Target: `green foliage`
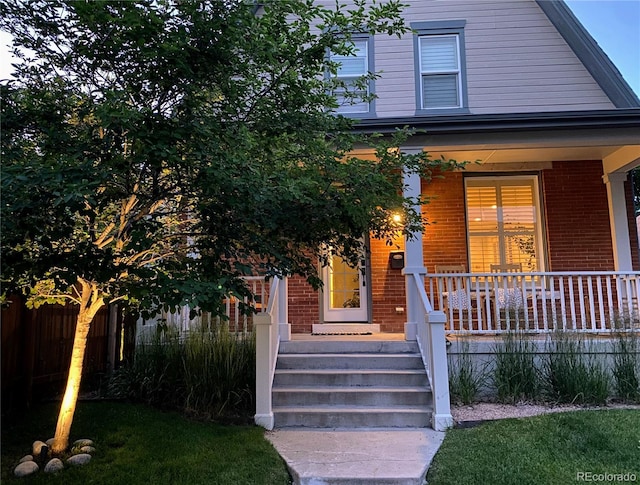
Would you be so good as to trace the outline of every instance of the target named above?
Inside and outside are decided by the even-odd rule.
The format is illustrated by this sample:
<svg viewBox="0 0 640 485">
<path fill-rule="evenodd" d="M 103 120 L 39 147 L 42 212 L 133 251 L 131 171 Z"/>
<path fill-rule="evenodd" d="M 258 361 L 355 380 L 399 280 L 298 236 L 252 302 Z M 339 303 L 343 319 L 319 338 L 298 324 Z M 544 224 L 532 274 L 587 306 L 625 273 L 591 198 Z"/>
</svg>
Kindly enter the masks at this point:
<svg viewBox="0 0 640 485">
<path fill-rule="evenodd" d="M 134 363 L 117 371 L 109 385 L 109 393 L 115 397 L 124 397 L 156 406 L 177 409 L 203 416 L 218 418 L 227 417 L 249 416 L 254 410 L 255 366 L 255 337 L 251 334 L 236 334 L 229 331 L 227 325 L 219 324 L 209 329 L 194 330 L 183 339 L 170 329 L 159 331 L 137 347 Z"/>
<path fill-rule="evenodd" d="M 582 411 L 549 414 L 530 418 L 492 421 L 471 429 L 453 429 L 448 431 L 443 444 L 435 456 L 426 478 L 430 485 L 470 485 L 481 484 L 504 485 L 523 484 L 564 485 L 579 482 L 577 472 L 589 472 L 593 475 L 626 473 L 640 476 L 640 462 L 638 458 L 638 430 L 640 426 L 640 413 L 636 410 L 608 410 Z"/>
<path fill-rule="evenodd" d="M 543 371 L 546 386 L 549 397 L 559 402 L 583 404 L 605 404 L 609 395 L 609 383 L 610 377 L 603 363 L 590 353 L 593 343 L 585 342 L 581 336 L 557 330 L 553 335 L 548 345 L 548 352 Z"/>
<path fill-rule="evenodd" d="M 467 339 L 462 338 L 457 340 L 460 347 L 460 352 L 455 359 L 450 360 L 449 371 L 449 387 L 452 401 L 464 404 L 470 404 L 474 402 L 485 380 L 485 371 L 474 364 L 469 348 L 469 343 Z"/>
<path fill-rule="evenodd" d="M 640 401 L 640 337 L 638 330 L 634 329 L 627 332 L 620 332 L 616 335 L 616 339 L 613 349 L 614 354 L 612 374 L 614 378 L 614 386 L 616 397 L 624 401 L 636 402 Z"/>
<path fill-rule="evenodd" d="M 496 361 L 493 377 L 493 383 L 497 391 L 497 397 L 500 402 L 516 403 L 522 400 L 529 400 L 534 399 L 538 396 L 539 386 L 539 377 L 534 358 L 536 349 L 534 344 L 524 333 L 515 331 L 503 334 L 501 342 L 496 345 L 495 352 Z"/>
<path fill-rule="evenodd" d="M 632 177 L 633 190 L 634 208 L 634 212 L 636 216 L 640 215 L 640 170 L 636 169 L 631 171 Z"/>
<path fill-rule="evenodd" d="M 185 341 L 184 376 L 186 388 L 188 392 L 185 401 L 185 409 L 201 413 L 207 410 L 213 410 L 214 415 L 243 412 L 250 413 L 254 412 L 255 366 L 255 334 L 232 334 L 225 325 L 219 325 L 210 330 L 191 332 Z"/>
<path fill-rule="evenodd" d="M 421 228 L 423 221 L 402 194 L 402 168 L 419 172 L 427 179 L 440 170 L 458 166 L 454 161 L 430 160 L 427 154 L 405 155 L 393 149 L 409 136 L 405 132 L 384 140 L 353 136 L 350 121 L 335 114 L 334 82 L 323 74 L 338 68 L 327 61 L 326 52 L 349 53 L 352 32 L 399 35 L 408 31 L 401 18 L 399 0 L 365 7 L 365 0 L 357 0 L 352 7 L 325 8 L 310 0 L 273 0 L 260 3 L 245 1 L 205 1 L 151 0 L 88 2 L 69 0 L 7 0 L 0 3 L 0 29 L 11 34 L 17 62 L 13 80 L 0 82 L 2 174 L 0 185 L 0 259 L 2 294 L 18 291 L 28 294 L 33 305 L 65 299 L 80 304 L 79 317 L 89 324 L 97 309 L 114 300 L 133 305 L 145 316 L 155 315 L 159 307 L 187 306 L 221 316 L 225 297 L 253 298 L 242 277 L 252 272 L 267 276 L 299 274 L 318 286 L 317 263 L 326 244 L 354 265 L 361 256 L 363 233 L 389 240 L 397 229 L 386 216 L 390 210 L 403 211 L 406 234 Z M 160 391 L 175 370 L 157 362 L 143 382 L 151 396 Z M 378 160 L 350 155 L 355 147 L 365 146 Z"/>
<path fill-rule="evenodd" d="M 349 119 L 333 114 L 335 79 L 321 75 L 338 67 L 327 60 L 326 52 L 349 53 L 351 32 L 396 35 L 406 32 L 398 0 L 369 6 L 359 0 L 351 7 L 326 8 L 310 0 L 267 0 L 256 14 L 256 2 L 141 0 L 126 2 L 80 2 L 68 0 L 7 1 L 0 4 L 0 27 L 12 34 L 18 62 L 14 81 L 2 82 L 2 289 L 33 288 L 37 281 L 50 280 L 55 293 L 33 295 L 47 299 L 53 294 L 72 298 L 78 276 L 94 284 L 103 300 L 126 299 L 152 314 L 158 305 L 183 305 L 219 314 L 224 295 L 251 296 L 240 278 L 253 270 L 268 275 L 301 274 L 318 286 L 317 261 L 325 244 L 354 264 L 361 255 L 363 233 L 389 239 L 397 229 L 387 218 L 390 210 L 403 212 L 407 235 L 421 228 L 424 222 L 402 195 L 402 167 L 420 172 L 426 179 L 458 165 L 455 161 L 431 160 L 427 154 L 405 155 L 395 149 L 409 134 L 385 138 L 353 136 Z M 370 147 L 362 158 L 352 155 L 355 146 Z"/>
</svg>

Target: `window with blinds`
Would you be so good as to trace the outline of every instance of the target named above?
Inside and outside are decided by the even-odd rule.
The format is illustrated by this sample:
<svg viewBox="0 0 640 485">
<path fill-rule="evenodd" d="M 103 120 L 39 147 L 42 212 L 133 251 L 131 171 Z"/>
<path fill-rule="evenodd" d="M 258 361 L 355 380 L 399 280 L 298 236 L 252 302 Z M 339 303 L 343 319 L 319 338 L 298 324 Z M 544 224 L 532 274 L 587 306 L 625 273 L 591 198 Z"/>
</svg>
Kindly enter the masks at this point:
<svg viewBox="0 0 640 485">
<path fill-rule="evenodd" d="M 421 105 L 423 109 L 444 108 L 457 108 L 462 106 L 461 85 L 461 71 L 459 37 L 456 33 L 456 35 L 427 35 L 419 37 L 419 51 L 421 86 Z"/>
<path fill-rule="evenodd" d="M 353 40 L 354 47 L 353 54 L 348 56 L 331 53 L 331 61 L 335 62 L 339 64 L 336 77 L 344 82 L 344 87 L 334 88 L 334 94 L 336 97 L 339 106 L 337 110 L 338 113 L 358 113 L 369 112 L 370 108 L 369 103 L 363 99 L 369 94 L 368 86 L 366 89 L 358 88 L 355 83 L 358 79 L 367 74 L 369 70 L 368 61 L 368 39 Z M 346 92 L 352 93 L 347 97 Z"/>
<path fill-rule="evenodd" d="M 470 266 L 472 272 L 490 272 L 491 264 L 521 264 L 523 271 L 541 271 L 543 263 L 538 198 L 536 177 L 499 177 L 497 178 L 468 178 L 465 182 L 468 242 Z"/>
</svg>

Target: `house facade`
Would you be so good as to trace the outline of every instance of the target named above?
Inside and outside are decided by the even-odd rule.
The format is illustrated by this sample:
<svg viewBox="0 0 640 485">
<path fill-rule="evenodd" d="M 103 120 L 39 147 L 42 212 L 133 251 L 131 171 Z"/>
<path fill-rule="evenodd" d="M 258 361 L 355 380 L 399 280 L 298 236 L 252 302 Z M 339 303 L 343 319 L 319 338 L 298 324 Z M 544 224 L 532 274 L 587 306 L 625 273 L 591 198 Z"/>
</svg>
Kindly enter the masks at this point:
<svg viewBox="0 0 640 485">
<path fill-rule="evenodd" d="M 431 156 L 470 162 L 464 170 L 446 173 L 429 182 L 407 173 L 407 191 L 427 197 L 430 201 L 421 208 L 427 223 L 424 233 L 412 241 L 395 240 L 392 247 L 372 238 L 367 241 L 369 252 L 363 259 L 364 271 L 348 267 L 336 258 L 330 268 L 321 268 L 325 287 L 318 293 L 300 278 L 288 279 L 288 322 L 292 333 L 405 332 L 412 318 L 407 289 L 407 274 L 422 275 L 433 307 L 449 313 L 449 330 L 495 331 L 500 307 L 498 292 L 492 291 L 493 303 L 478 291 L 478 275 L 514 270 L 526 290 L 518 298 L 529 302 L 526 322 L 552 311 L 546 301 L 551 300 L 555 308 L 578 321 L 580 303 L 592 291 L 603 312 L 608 300 L 621 302 L 621 291 L 608 287 L 617 284 L 616 273 L 638 270 L 640 265 L 629 171 L 640 165 L 640 102 L 615 67 L 562 1 L 526 0 L 409 0 L 403 14 L 412 31 L 400 37 L 356 35 L 354 56 L 334 59 L 343 64 L 337 74 L 346 80 L 373 70 L 381 75 L 367 87 L 377 97 L 373 102 L 345 104 L 337 111 L 357 119 L 356 131 L 367 133 L 389 133 L 405 125 L 417 130 L 402 149 L 406 151 L 428 151 Z M 612 276 L 588 287 L 567 278 L 600 277 L 608 271 Z M 464 305 L 456 296 L 454 286 L 466 284 Z M 453 269 L 462 279 L 444 276 Z M 605 325 L 606 316 L 592 325 Z M 461 324 L 466 310 L 468 325 Z M 504 282 L 491 281 L 492 288 Z M 359 155 L 370 156 L 363 148 Z"/>
<path fill-rule="evenodd" d="M 381 74 L 367 86 L 353 85 L 376 95 L 375 101 L 344 103 L 338 111 L 357 119 L 356 132 L 390 134 L 401 126 L 416 129 L 400 150 L 470 162 L 465 168 L 428 181 L 411 172 L 404 173 L 404 195 L 429 199 L 420 209 L 427 223 L 423 232 L 408 240 L 398 237 L 391 246 L 367 236 L 361 268 L 351 268 L 335 257 L 329 267 L 319 267 L 325 285 L 316 292 L 302 278 L 274 279 L 266 290 L 268 301 L 253 318 L 256 337 L 256 423 L 266 428 L 293 426 L 326 427 L 431 427 L 440 431 L 454 425 L 450 407 L 446 334 L 495 334 L 516 329 L 539 334 L 560 328 L 598 334 L 637 327 L 640 313 L 640 265 L 629 171 L 640 165 L 640 101 L 593 39 L 561 0 L 407 0 L 404 15 L 412 30 L 401 38 L 355 35 L 353 56 L 333 59 L 343 64 L 337 73 L 348 87 L 351 80 L 371 70 Z M 356 150 L 361 157 L 374 157 L 363 147 Z M 355 339 L 348 336 L 361 333 L 374 335 Z"/>
</svg>

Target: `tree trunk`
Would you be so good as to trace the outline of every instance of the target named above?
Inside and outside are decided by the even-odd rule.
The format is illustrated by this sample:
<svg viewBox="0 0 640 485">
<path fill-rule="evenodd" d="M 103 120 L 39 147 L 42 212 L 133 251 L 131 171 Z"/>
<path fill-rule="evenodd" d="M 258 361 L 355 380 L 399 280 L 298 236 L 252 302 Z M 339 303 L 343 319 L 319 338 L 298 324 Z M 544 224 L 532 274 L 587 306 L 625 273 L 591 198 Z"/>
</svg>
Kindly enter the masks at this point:
<svg viewBox="0 0 640 485">
<path fill-rule="evenodd" d="M 83 364 L 89 330 L 95 315 L 100 308 L 105 305 L 103 296 L 97 287 L 97 283 L 77 278 L 82 290 L 80 307 L 78 311 L 70 368 L 64 395 L 59 413 L 54 440 L 51 451 L 53 455 L 60 455 L 68 448 L 69 444 L 70 431 L 79 392 L 82 375 Z"/>
</svg>

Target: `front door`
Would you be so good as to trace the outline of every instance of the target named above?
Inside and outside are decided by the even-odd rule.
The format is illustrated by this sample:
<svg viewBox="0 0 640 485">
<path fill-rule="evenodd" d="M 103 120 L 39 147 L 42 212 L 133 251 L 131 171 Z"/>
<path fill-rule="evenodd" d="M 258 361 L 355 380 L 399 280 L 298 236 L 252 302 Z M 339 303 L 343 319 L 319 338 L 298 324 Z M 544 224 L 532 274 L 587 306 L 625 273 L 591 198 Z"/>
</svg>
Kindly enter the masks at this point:
<svg viewBox="0 0 640 485">
<path fill-rule="evenodd" d="M 363 272 L 361 268 L 352 268 L 338 256 L 334 255 L 330 257 L 329 265 L 323 268 L 323 304 L 324 322 L 368 322 L 368 313 L 367 294 Z"/>
</svg>

